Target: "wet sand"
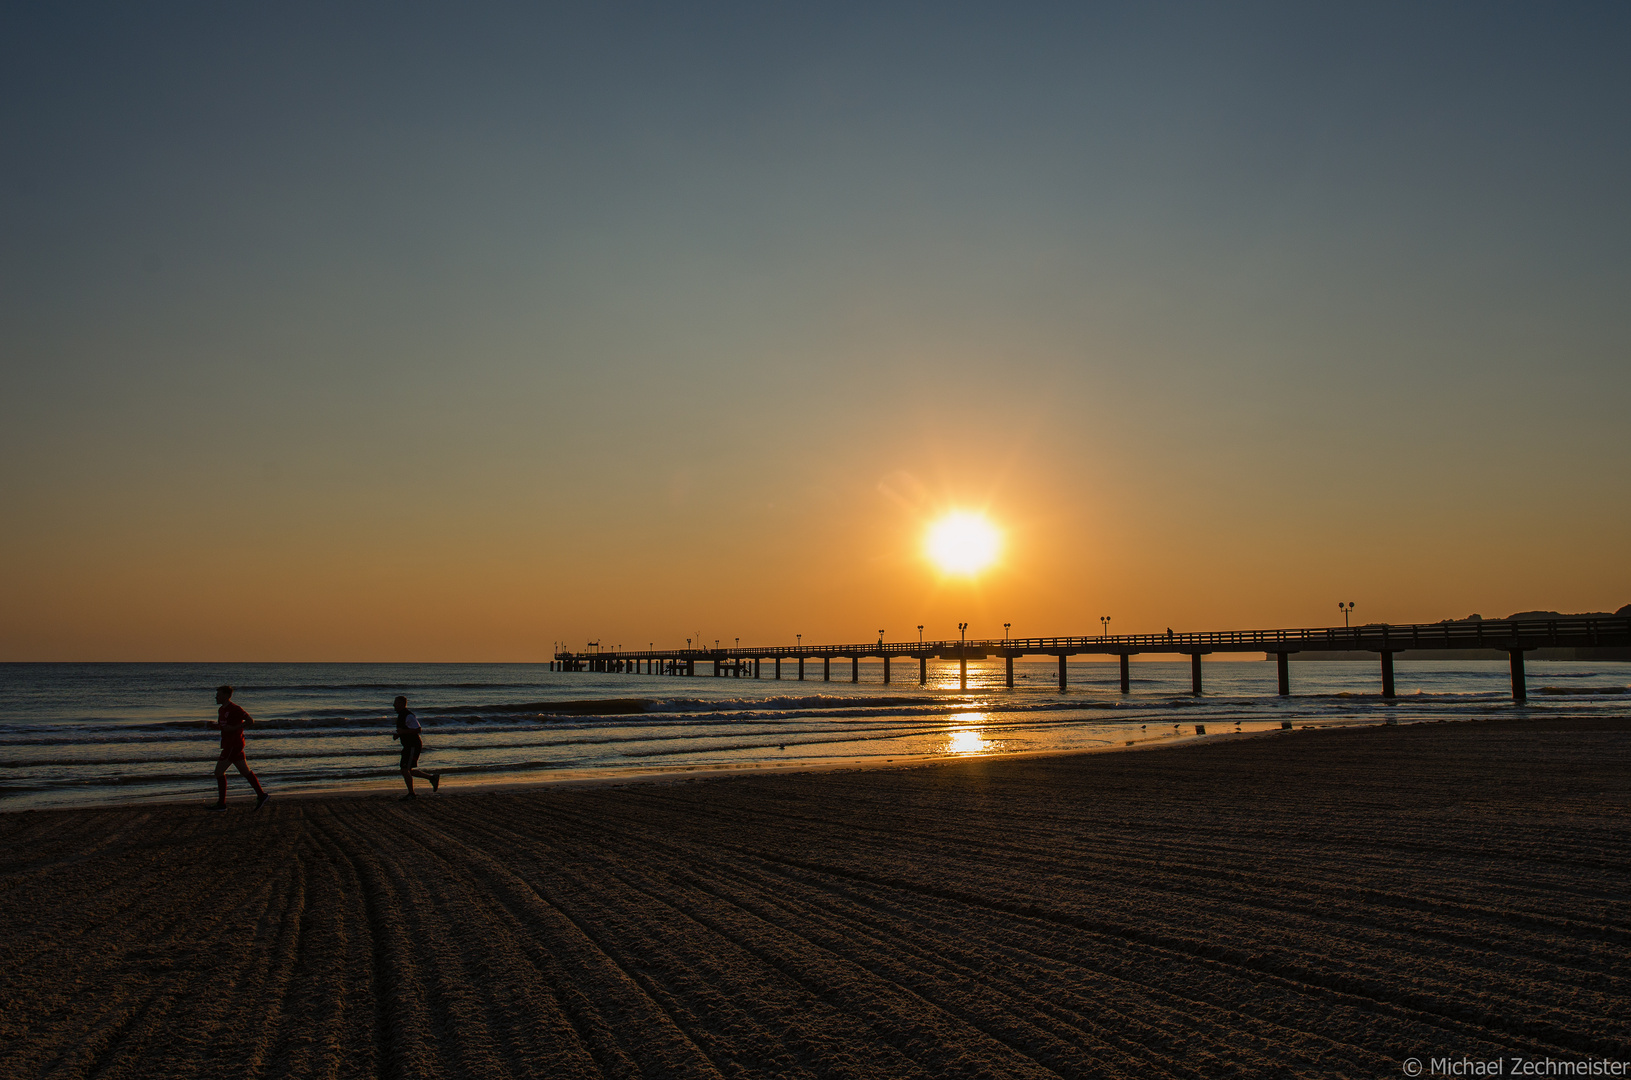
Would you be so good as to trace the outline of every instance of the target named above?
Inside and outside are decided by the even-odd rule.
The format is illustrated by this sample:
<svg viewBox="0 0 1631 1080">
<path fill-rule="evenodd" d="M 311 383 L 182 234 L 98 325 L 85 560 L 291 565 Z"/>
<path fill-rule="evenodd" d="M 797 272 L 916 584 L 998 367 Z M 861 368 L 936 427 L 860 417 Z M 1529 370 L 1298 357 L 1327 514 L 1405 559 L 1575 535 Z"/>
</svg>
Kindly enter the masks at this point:
<svg viewBox="0 0 1631 1080">
<path fill-rule="evenodd" d="M 784 1076 L 905 1077 L 1397 1076 L 1406 1057 L 1631 1058 L 1631 720 L 1506 721 L 1293 732 L 1136 752 L 601 787 L 559 787 L 458 797 L 303 799 L 215 814 L 185 806 L 0 814 L 0 1076 Z"/>
</svg>

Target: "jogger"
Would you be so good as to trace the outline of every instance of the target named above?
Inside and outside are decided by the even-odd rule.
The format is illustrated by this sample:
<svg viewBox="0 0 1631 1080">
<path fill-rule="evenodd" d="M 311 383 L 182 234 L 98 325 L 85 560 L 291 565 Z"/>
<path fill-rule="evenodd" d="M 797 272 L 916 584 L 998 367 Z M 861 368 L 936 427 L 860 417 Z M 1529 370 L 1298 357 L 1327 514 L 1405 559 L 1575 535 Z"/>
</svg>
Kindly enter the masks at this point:
<svg viewBox="0 0 1631 1080">
<path fill-rule="evenodd" d="M 391 738 L 401 740 L 400 770 L 408 791 L 402 798 L 407 799 L 415 798 L 414 783 L 415 776 L 428 780 L 434 792 L 439 790 L 440 774 L 423 771 L 416 767 L 423 748 L 420 723 L 415 714 L 408 710 L 406 696 L 397 696 L 393 703 L 397 714 L 396 727 Z"/>
<path fill-rule="evenodd" d="M 218 800 L 213 809 L 225 810 L 227 783 L 226 773 L 229 765 L 234 766 L 246 778 L 257 794 L 254 810 L 259 810 L 269 798 L 253 771 L 247 766 L 245 728 L 254 722 L 249 714 L 230 700 L 235 689 L 228 684 L 217 688 L 218 720 L 206 726 L 221 732 L 221 750 L 214 770 L 218 788 Z"/>
</svg>

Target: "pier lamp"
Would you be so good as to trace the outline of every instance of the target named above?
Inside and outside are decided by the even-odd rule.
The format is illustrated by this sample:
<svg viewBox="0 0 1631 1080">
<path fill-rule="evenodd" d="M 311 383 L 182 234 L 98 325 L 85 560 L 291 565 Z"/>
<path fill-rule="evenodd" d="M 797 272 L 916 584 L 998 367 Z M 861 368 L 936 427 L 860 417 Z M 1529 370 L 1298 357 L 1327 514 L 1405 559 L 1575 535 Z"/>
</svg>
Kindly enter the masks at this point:
<svg viewBox="0 0 1631 1080">
<path fill-rule="evenodd" d="M 881 628 L 878 632 L 879 638 L 878 644 L 882 647 L 884 638 L 885 631 Z"/>
<path fill-rule="evenodd" d="M 1100 635 L 1103 637 L 1107 637 L 1108 633 L 1108 624 L 1111 620 L 1111 616 L 1101 616 L 1100 618 L 1102 630 Z"/>
<path fill-rule="evenodd" d="M 969 624 L 965 622 L 960 622 L 958 626 L 960 633 L 960 646 L 966 642 L 966 631 Z"/>
<path fill-rule="evenodd" d="M 920 643 L 920 647 L 923 640 L 923 636 L 924 626 L 920 624 L 916 627 L 919 633 Z"/>
<path fill-rule="evenodd" d="M 796 634 L 796 647 L 801 647 L 802 634 Z"/>
<path fill-rule="evenodd" d="M 1005 642 L 1009 641 L 1011 623 L 1005 622 L 1003 625 L 1005 632 Z"/>
<path fill-rule="evenodd" d="M 1345 628 L 1350 625 L 1350 621 L 1349 616 L 1356 604 L 1350 601 L 1345 604 L 1342 602 L 1338 602 L 1338 609 L 1343 612 Z"/>
</svg>

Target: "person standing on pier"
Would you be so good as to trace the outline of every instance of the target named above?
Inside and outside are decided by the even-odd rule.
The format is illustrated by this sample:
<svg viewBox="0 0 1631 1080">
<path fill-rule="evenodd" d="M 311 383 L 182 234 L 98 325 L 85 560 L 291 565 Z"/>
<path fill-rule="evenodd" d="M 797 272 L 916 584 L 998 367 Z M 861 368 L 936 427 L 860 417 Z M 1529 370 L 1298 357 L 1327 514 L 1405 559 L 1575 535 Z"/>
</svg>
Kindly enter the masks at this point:
<svg viewBox="0 0 1631 1080">
<path fill-rule="evenodd" d="M 415 714 L 408 709 L 406 696 L 398 696 L 393 700 L 396 714 L 396 726 L 392 738 L 401 741 L 400 770 L 407 788 L 403 800 L 415 798 L 414 776 L 429 780 L 433 791 L 438 791 L 440 774 L 423 771 L 416 767 L 423 748 L 420 723 Z"/>
<path fill-rule="evenodd" d="M 245 728 L 254 722 L 246 711 L 231 700 L 235 688 L 229 685 L 221 685 L 216 692 L 216 702 L 219 707 L 217 721 L 208 723 L 207 728 L 221 731 L 221 749 L 214 771 L 218 786 L 218 800 L 212 809 L 223 812 L 226 808 L 227 772 L 229 765 L 234 766 L 246 778 L 257 794 L 255 810 L 259 811 L 269 798 L 254 773 L 247 765 L 246 752 Z"/>
</svg>

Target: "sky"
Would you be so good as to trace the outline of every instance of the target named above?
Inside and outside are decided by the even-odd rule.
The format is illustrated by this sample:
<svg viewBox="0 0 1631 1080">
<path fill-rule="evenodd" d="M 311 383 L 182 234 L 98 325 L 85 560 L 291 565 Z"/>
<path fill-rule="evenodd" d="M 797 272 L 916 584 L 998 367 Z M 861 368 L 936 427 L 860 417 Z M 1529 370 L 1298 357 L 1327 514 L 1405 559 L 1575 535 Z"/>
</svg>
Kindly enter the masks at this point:
<svg viewBox="0 0 1631 1080">
<path fill-rule="evenodd" d="M 1623 5 L 1383 4 L 180 5 L 8 5 L 0 28 L 0 660 L 546 660 L 556 643 L 677 647 L 686 637 L 760 644 L 952 637 L 963 620 L 975 636 L 1125 632 L 1341 625 L 1332 603 L 1355 600 L 1358 621 L 1408 622 L 1535 609 L 1612 610 L 1631 602 L 1631 125 L 1631 9 Z M 924 530 L 951 510 L 982 512 L 1003 534 L 1000 561 L 976 576 L 945 575 L 923 556 Z"/>
</svg>

